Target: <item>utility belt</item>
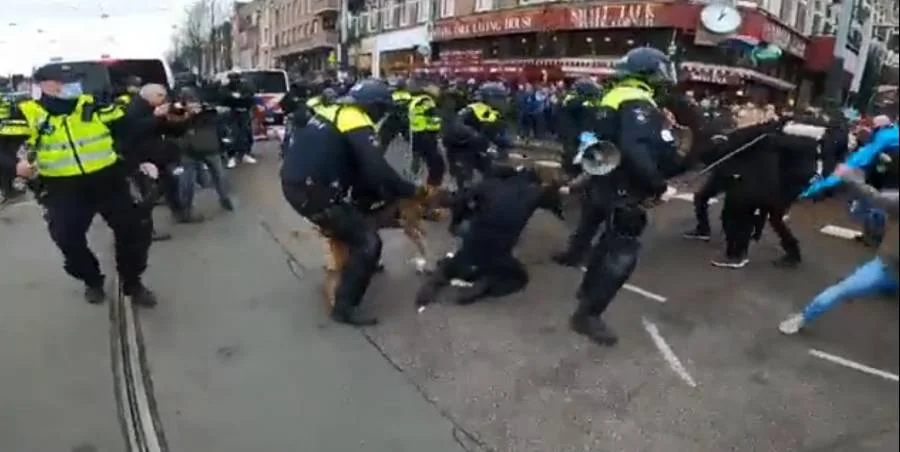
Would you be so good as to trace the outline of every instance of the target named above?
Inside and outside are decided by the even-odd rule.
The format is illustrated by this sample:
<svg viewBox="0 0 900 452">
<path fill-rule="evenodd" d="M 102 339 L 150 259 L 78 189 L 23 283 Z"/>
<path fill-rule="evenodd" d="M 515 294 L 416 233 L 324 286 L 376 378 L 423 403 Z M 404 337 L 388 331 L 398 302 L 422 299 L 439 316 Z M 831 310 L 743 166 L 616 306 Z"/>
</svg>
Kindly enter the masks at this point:
<svg viewBox="0 0 900 452">
<path fill-rule="evenodd" d="M 328 185 L 318 183 L 309 178 L 305 183 L 301 184 L 295 183 L 283 183 L 285 192 L 290 192 L 292 197 L 291 204 L 295 206 L 300 213 L 315 223 L 318 216 L 320 216 L 332 207 L 346 202 L 347 197 L 336 182 Z"/>
</svg>

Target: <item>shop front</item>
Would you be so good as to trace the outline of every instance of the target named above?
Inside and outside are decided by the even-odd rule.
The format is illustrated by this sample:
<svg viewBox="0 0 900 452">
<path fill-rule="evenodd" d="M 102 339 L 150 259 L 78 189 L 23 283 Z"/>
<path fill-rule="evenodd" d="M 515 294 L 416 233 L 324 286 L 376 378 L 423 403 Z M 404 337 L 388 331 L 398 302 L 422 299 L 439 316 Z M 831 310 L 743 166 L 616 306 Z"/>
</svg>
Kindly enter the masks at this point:
<svg viewBox="0 0 900 452">
<path fill-rule="evenodd" d="M 785 59 L 772 66 L 763 68 L 752 67 L 737 60 L 718 44 L 723 37 L 706 32 L 700 22 L 701 5 L 677 2 L 609 3 L 587 5 L 554 5 L 484 13 L 435 22 L 433 30 L 434 54 L 437 58 L 419 71 L 454 77 L 509 77 L 532 80 L 576 77 L 588 75 L 602 77 L 613 73 L 613 63 L 630 49 L 639 46 L 651 46 L 665 51 L 680 65 L 683 82 L 692 87 L 738 90 L 748 86 L 763 88 L 768 98 L 776 98 L 797 87 L 806 45 L 804 37 L 756 10 L 742 10 L 743 25 L 737 32 L 784 48 Z"/>
<path fill-rule="evenodd" d="M 429 48 L 429 36 L 427 27 L 423 25 L 404 29 L 381 33 L 374 36 L 374 50 L 372 56 L 372 73 L 384 77 L 392 75 L 407 75 L 425 64 L 422 48 Z"/>
</svg>

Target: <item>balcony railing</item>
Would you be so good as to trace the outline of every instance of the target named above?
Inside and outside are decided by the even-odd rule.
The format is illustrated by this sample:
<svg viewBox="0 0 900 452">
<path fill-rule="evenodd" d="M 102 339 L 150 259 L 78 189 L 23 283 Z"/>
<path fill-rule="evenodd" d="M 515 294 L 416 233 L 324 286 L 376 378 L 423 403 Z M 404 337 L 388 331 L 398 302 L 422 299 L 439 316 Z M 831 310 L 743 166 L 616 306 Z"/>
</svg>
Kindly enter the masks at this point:
<svg viewBox="0 0 900 452">
<path fill-rule="evenodd" d="M 322 47 L 336 47 L 339 43 L 339 36 L 336 31 L 324 30 L 320 30 L 319 32 L 302 37 L 287 45 L 280 45 L 275 50 L 276 55 L 286 55 Z"/>
<path fill-rule="evenodd" d="M 398 4 L 394 4 L 379 8 L 373 7 L 349 18 L 349 28 L 350 36 L 354 38 L 376 34 L 397 29 L 401 29 L 426 23 L 431 15 L 431 2 L 427 0 L 417 0 Z"/>
</svg>

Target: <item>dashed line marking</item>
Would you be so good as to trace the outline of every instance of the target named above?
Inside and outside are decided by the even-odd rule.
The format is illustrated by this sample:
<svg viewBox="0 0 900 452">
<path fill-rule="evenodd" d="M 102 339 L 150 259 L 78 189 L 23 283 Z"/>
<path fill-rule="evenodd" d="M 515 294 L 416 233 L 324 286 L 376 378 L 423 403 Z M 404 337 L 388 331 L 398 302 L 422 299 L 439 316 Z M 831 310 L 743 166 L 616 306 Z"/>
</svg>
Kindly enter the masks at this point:
<svg viewBox="0 0 900 452">
<path fill-rule="evenodd" d="M 860 236 L 862 232 L 857 230 L 829 224 L 821 228 L 820 231 L 821 233 L 835 237 L 849 240 L 853 240 Z"/>
<path fill-rule="evenodd" d="M 896 382 L 900 382 L 900 376 L 892 373 L 871 367 L 842 357 L 824 352 L 816 349 L 810 349 L 809 354 L 815 357 L 829 361 L 836 364 L 856 370 L 861 372 L 880 377 L 884 379 Z"/>
<path fill-rule="evenodd" d="M 645 329 L 648 333 L 656 346 L 672 370 L 689 386 L 693 388 L 697 386 L 697 384 L 663 337 L 661 335 L 657 326 L 646 318 L 642 318 L 642 322 Z"/>
<path fill-rule="evenodd" d="M 633 285 L 625 283 L 623 286 L 624 289 L 629 291 L 643 296 L 652 300 L 656 301 L 660 303 L 667 303 L 667 298 L 661 295 L 654 293 Z"/>
</svg>

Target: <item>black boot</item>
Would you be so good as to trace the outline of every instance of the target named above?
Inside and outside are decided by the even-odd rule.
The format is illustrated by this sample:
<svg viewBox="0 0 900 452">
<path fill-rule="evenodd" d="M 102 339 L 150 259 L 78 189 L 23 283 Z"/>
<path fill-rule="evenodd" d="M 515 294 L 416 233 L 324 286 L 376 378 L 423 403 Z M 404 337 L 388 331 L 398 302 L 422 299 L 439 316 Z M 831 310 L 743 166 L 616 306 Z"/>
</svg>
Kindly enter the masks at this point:
<svg viewBox="0 0 900 452">
<path fill-rule="evenodd" d="M 591 317 L 579 315 L 573 315 L 570 321 L 570 328 L 577 333 L 585 336 L 592 341 L 603 346 L 614 346 L 619 339 L 600 317 Z"/>
<path fill-rule="evenodd" d="M 170 233 L 161 232 L 157 231 L 154 229 L 152 233 L 152 238 L 151 236 L 152 241 L 166 241 L 171 240 L 172 237 Z"/>
<path fill-rule="evenodd" d="M 176 222 L 184 224 L 200 223 L 204 221 L 204 217 L 198 214 L 194 214 L 191 209 L 184 209 L 174 214 Z"/>
<path fill-rule="evenodd" d="M 98 285 L 86 285 L 84 295 L 86 301 L 91 304 L 100 304 L 104 302 L 106 298 L 105 290 L 102 283 Z"/>
<path fill-rule="evenodd" d="M 142 283 L 139 282 L 122 287 L 124 295 L 131 297 L 132 304 L 147 307 L 153 307 L 157 305 L 158 301 L 155 294 L 144 286 Z"/>
<path fill-rule="evenodd" d="M 488 292 L 489 286 L 489 282 L 485 279 L 477 279 L 471 286 L 462 288 L 459 289 L 455 297 L 456 304 L 461 305 L 469 305 L 476 302 Z"/>
<path fill-rule="evenodd" d="M 220 199 L 220 205 L 224 210 L 228 211 L 232 211 L 234 210 L 234 206 L 233 201 L 229 198 L 228 197 Z"/>
<path fill-rule="evenodd" d="M 705 241 L 710 241 L 710 230 L 708 227 L 704 228 L 699 225 L 690 231 L 684 233 L 682 237 L 689 239 Z"/>
<path fill-rule="evenodd" d="M 342 309 L 337 307 L 332 309 L 330 316 L 332 320 L 336 322 L 353 326 L 372 326 L 378 324 L 378 320 L 376 318 L 362 314 L 358 309 Z"/>
</svg>

